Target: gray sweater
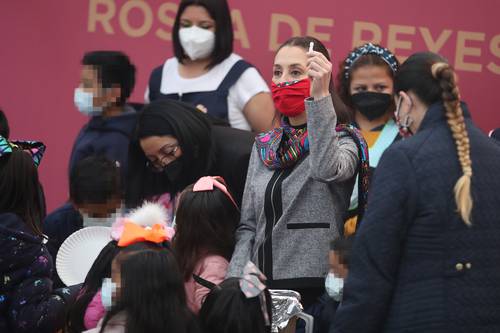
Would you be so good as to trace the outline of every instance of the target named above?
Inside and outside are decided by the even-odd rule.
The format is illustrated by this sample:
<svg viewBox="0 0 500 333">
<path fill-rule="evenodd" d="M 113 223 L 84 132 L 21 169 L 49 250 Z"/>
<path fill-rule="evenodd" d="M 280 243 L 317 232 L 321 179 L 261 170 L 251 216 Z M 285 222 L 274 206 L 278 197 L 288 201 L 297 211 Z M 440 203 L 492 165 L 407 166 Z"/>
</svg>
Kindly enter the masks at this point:
<svg viewBox="0 0 500 333">
<path fill-rule="evenodd" d="M 359 160 L 357 147 L 349 135 L 340 137 L 335 129 L 337 119 L 330 96 L 316 101 L 309 99 L 305 101 L 310 152 L 292 168 L 273 171 L 264 166 L 255 147 L 251 155 L 243 198 L 240 224 L 236 233 L 237 243 L 228 271 L 228 276 L 240 276 L 245 264 L 250 260 L 257 264 L 268 279 L 268 287 L 273 288 L 297 288 L 320 287 L 324 285 L 324 278 L 328 271 L 329 242 L 339 237 L 339 228 L 343 224 L 354 182 Z"/>
</svg>

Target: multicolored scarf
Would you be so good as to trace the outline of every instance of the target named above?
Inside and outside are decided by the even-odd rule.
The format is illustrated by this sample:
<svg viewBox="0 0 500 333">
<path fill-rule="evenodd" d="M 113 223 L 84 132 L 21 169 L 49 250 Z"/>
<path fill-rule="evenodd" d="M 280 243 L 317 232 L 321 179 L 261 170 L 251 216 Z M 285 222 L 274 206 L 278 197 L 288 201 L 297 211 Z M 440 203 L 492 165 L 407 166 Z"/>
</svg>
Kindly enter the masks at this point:
<svg viewBox="0 0 500 333">
<path fill-rule="evenodd" d="M 260 157 L 265 166 L 272 170 L 286 169 L 294 166 L 303 156 L 309 152 L 309 144 L 307 127 L 297 129 L 292 127 L 283 119 L 282 122 L 282 126 L 274 129 L 268 132 L 257 135 L 256 139 L 256 147 Z"/>
<path fill-rule="evenodd" d="M 35 141 L 10 141 L 0 135 L 0 157 L 12 153 L 14 149 L 24 150 L 29 153 L 32 157 L 34 164 L 38 167 L 40 163 L 44 153 L 46 149 L 46 147 L 43 143 Z"/>
<path fill-rule="evenodd" d="M 298 129 L 293 128 L 282 120 L 282 127 L 274 129 L 268 132 L 260 134 L 256 137 L 256 147 L 260 157 L 265 166 L 271 170 L 282 169 L 292 167 L 306 154 L 309 152 L 308 132 L 306 127 Z M 336 128 L 338 138 L 350 136 L 358 148 L 359 161 L 358 174 L 358 221 L 360 221 L 366 208 L 369 184 L 369 175 L 370 171 L 369 164 L 369 153 L 368 146 L 360 131 L 352 125 L 338 125 Z"/>
<path fill-rule="evenodd" d="M 367 205 L 368 191 L 370 178 L 369 176 L 370 172 L 369 159 L 369 149 L 367 144 L 360 131 L 354 125 L 338 125 L 336 128 L 339 138 L 350 136 L 353 140 L 357 147 L 360 161 L 358 170 L 358 204 L 357 209 L 358 221 L 361 221 Z M 359 228 L 359 222 L 356 228 Z"/>
</svg>

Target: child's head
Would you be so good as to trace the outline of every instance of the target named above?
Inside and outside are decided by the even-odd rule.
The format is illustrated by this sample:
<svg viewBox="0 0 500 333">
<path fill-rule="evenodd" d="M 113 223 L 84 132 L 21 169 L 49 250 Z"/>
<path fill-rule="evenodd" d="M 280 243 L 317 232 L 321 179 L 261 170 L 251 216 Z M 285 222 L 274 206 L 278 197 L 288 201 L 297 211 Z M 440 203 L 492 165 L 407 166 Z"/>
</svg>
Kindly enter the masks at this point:
<svg viewBox="0 0 500 333">
<path fill-rule="evenodd" d="M 240 217 L 240 212 L 228 190 L 223 179 L 219 177 L 203 177 L 199 181 L 185 189 L 181 196 L 176 216 L 176 231 L 173 241 L 175 253 L 185 280 L 190 278 L 197 262 L 205 255 L 220 255 L 230 260 L 235 244 L 235 233 Z"/>
<path fill-rule="evenodd" d="M 267 325 L 263 311 L 267 311 L 267 318 L 272 318 L 272 300 L 268 289 L 267 288 L 262 291 L 265 299 L 265 307 L 262 306 L 261 296 L 247 298 L 240 288 L 240 278 L 229 278 L 214 288 L 206 297 L 199 314 L 201 325 L 205 333 L 271 333 L 271 326 Z"/>
<path fill-rule="evenodd" d="M 45 206 L 43 194 L 39 180 L 36 158 L 40 163 L 41 156 L 37 156 L 29 146 L 33 143 L 27 142 L 10 142 L 0 135 L 0 213 L 14 213 L 21 217 L 33 233 L 42 236 L 41 224 L 44 214 Z M 32 148 L 41 152 L 42 148 Z"/>
<path fill-rule="evenodd" d="M 352 50 L 347 57 L 342 63 L 337 79 L 338 79 L 339 94 L 345 104 L 353 110 L 354 114 L 359 113 L 370 121 L 384 117 L 395 111 L 395 105 L 393 97 L 394 91 L 394 82 L 395 74 L 399 66 L 397 58 L 387 49 L 375 44 L 368 43 Z"/>
<path fill-rule="evenodd" d="M 185 332 L 190 320 L 193 320 L 187 307 L 183 281 L 175 257 L 169 249 L 145 250 L 122 252 L 117 255 L 112 263 L 112 281 L 116 292 L 113 305 L 106 316 L 103 323 L 103 328 L 111 317 L 120 312 L 125 311 L 127 315 L 126 332 L 163 332 L 167 331 L 178 332 Z"/>
<path fill-rule="evenodd" d="M 103 156 L 94 155 L 85 158 L 78 162 L 71 172 L 70 179 L 70 200 L 79 211 L 85 216 L 93 218 L 105 218 L 111 216 L 120 207 L 121 201 L 120 172 L 119 165 Z"/>
<path fill-rule="evenodd" d="M 112 263 L 115 257 L 121 253 L 125 254 L 148 250 L 153 251 L 158 251 L 169 247 L 166 243 L 158 244 L 146 241 L 142 242 L 138 242 L 126 247 L 119 247 L 117 241 L 113 240 L 108 243 L 101 251 L 87 274 L 81 289 L 80 295 L 71 308 L 68 317 L 68 332 L 81 332 L 84 328 L 83 319 L 86 309 L 96 293 L 99 291 L 105 278 L 111 278 L 112 274 Z"/>
<path fill-rule="evenodd" d="M 350 256 L 351 254 L 353 239 L 352 235 L 351 237 L 341 238 L 335 240 L 330 243 L 329 259 L 330 271 L 332 273 L 337 277 L 344 279 L 347 277 Z"/>
<path fill-rule="evenodd" d="M 350 237 L 345 238 L 340 238 L 333 241 L 330 243 L 329 259 L 330 270 L 325 280 L 325 289 L 328 295 L 336 301 L 339 302 L 342 300 L 344 283 L 348 273 L 348 268 L 353 239 Z"/>
</svg>

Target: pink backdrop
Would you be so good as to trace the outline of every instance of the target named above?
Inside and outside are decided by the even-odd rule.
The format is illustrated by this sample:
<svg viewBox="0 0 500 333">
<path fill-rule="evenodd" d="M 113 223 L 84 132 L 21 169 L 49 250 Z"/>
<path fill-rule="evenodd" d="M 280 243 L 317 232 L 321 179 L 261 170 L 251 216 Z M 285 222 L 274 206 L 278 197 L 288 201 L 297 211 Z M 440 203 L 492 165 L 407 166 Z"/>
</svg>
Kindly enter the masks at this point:
<svg viewBox="0 0 500 333">
<path fill-rule="evenodd" d="M 67 163 L 73 140 L 86 119 L 78 113 L 73 105 L 73 91 L 78 82 L 80 67 L 79 62 L 84 52 L 97 49 L 109 49 L 126 51 L 138 68 L 138 80 L 131 101 L 141 101 L 150 71 L 172 54 L 169 34 L 178 1 L 140 0 L 27 0 L 23 1 L 0 1 L 0 106 L 6 112 L 11 124 L 13 138 L 39 139 L 47 143 L 48 149 L 40 169 L 48 200 L 49 210 L 60 204 L 67 198 Z M 404 0 L 366 1 L 316 0 L 296 1 L 230 0 L 237 39 L 235 43 L 236 51 L 259 68 L 266 78 L 270 77 L 274 46 L 292 35 L 305 34 L 313 35 L 324 41 L 333 53 L 336 68 L 339 62 L 355 44 L 371 40 L 387 45 L 401 58 L 421 50 L 433 50 L 444 54 L 458 70 L 462 96 L 470 105 L 476 122 L 485 130 L 500 126 L 500 116 L 496 110 L 500 97 L 495 88 L 500 85 L 500 28 L 498 21 L 500 2 L 494 0 L 468 1 L 445 0 L 437 1 L 410 1 Z"/>
</svg>

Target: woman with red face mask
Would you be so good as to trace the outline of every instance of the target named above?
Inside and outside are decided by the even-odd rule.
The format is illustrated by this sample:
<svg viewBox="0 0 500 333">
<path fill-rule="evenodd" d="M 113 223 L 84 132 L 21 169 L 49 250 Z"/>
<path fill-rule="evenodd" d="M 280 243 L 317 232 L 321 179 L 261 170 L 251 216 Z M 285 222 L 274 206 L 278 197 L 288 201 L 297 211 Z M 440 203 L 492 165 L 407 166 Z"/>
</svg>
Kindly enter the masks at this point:
<svg viewBox="0 0 500 333">
<path fill-rule="evenodd" d="M 272 94 L 277 109 L 282 114 L 281 127 L 257 136 L 250 160 L 242 204 L 240 224 L 236 235 L 237 243 L 228 272 L 228 276 L 240 276 L 245 264 L 249 261 L 256 263 L 261 271 L 266 275 L 268 288 L 279 289 L 291 289 L 300 291 L 305 309 L 324 292 L 325 277 L 328 272 L 328 256 L 329 242 L 339 237 L 360 161 L 357 144 L 353 138 L 344 131 L 336 128 L 339 123 L 347 123 L 345 108 L 334 93 L 331 78 L 332 65 L 325 47 L 316 39 L 309 37 L 295 37 L 284 43 L 275 55 L 272 84 Z"/>
</svg>

